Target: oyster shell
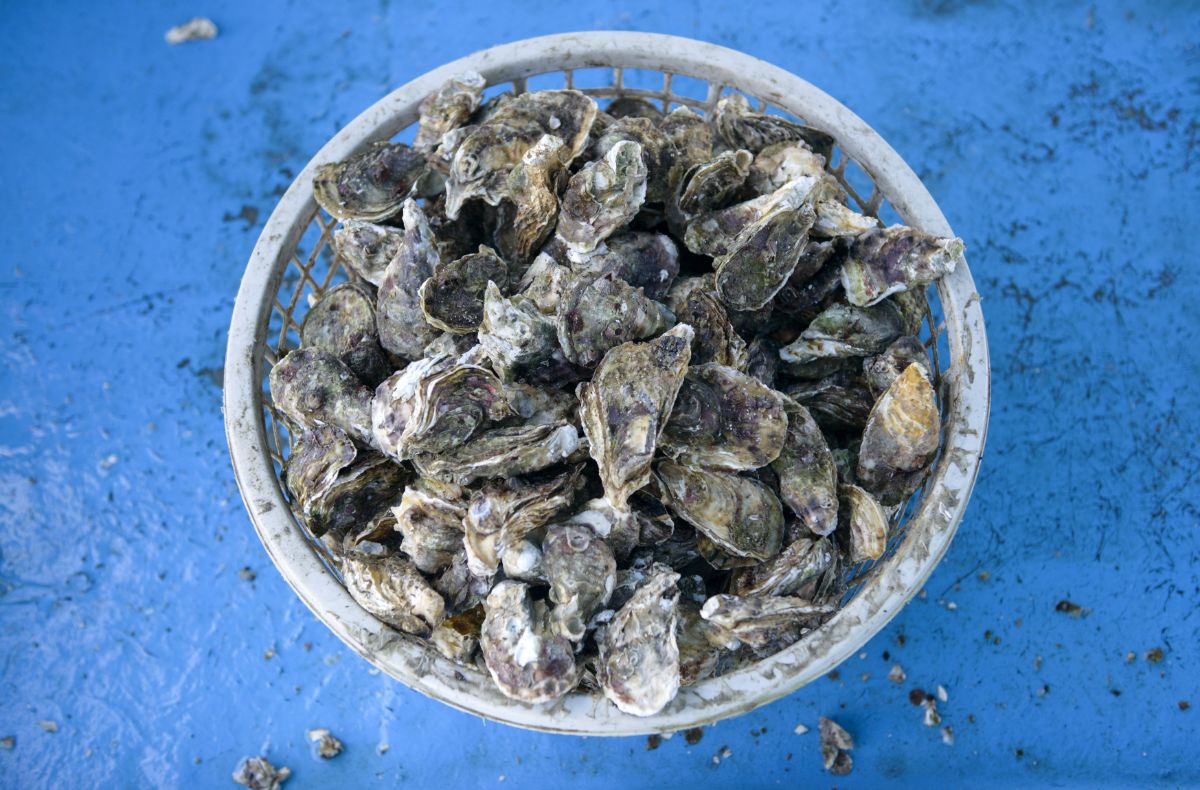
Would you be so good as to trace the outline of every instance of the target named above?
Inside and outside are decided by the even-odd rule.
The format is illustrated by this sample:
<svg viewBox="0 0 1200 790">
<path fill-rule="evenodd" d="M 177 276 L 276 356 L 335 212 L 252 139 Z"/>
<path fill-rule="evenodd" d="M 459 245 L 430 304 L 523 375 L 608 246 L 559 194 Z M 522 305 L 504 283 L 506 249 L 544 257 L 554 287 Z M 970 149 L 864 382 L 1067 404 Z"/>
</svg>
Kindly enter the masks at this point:
<svg viewBox="0 0 1200 790">
<path fill-rule="evenodd" d="M 326 164 L 319 167 L 313 179 L 314 196 L 323 209 L 339 220 L 355 219 L 376 222 L 389 218 L 400 212 L 403 202 L 414 192 L 417 182 L 426 170 L 426 157 L 403 143 L 380 142 L 373 145 L 365 152 L 342 162 Z"/>
<path fill-rule="evenodd" d="M 623 343 L 648 338 L 663 332 L 673 323 L 674 317 L 665 306 L 646 297 L 640 289 L 635 289 L 611 271 L 598 276 L 586 275 L 576 280 L 575 286 L 560 298 L 557 305 L 556 328 L 559 343 L 567 360 L 585 367 L 595 366 L 609 350 Z"/>
<path fill-rule="evenodd" d="M 513 168 L 508 177 L 508 191 L 511 202 L 501 206 L 515 206 L 497 229 L 495 236 L 498 247 L 507 260 L 523 265 L 527 264 L 553 231 L 558 217 L 558 183 L 568 151 L 561 138 L 551 135 L 545 135 L 523 155 L 522 160 Z"/>
<path fill-rule="evenodd" d="M 333 231 L 331 238 L 332 247 L 337 257 L 349 271 L 376 287 L 382 284 L 386 267 L 399 252 L 404 242 L 404 233 L 402 229 L 356 220 L 345 220 L 341 226 Z"/>
<path fill-rule="evenodd" d="M 920 365 L 927 379 L 933 380 L 931 362 L 923 343 L 916 337 L 909 335 L 898 339 L 880 354 L 864 359 L 863 366 L 864 376 L 869 387 L 876 397 L 880 396 L 909 365 L 914 364 Z"/>
<path fill-rule="evenodd" d="M 479 251 L 438 267 L 417 291 L 421 310 L 427 323 L 436 328 L 456 334 L 470 334 L 478 329 L 483 317 L 484 297 L 488 283 L 495 282 L 503 289 L 507 285 L 508 275 L 507 264 L 490 248 L 481 245 Z"/>
<path fill-rule="evenodd" d="M 701 617 L 699 604 L 686 598 L 679 600 L 676 639 L 679 653 L 680 687 L 691 685 L 713 675 L 717 668 L 721 651 L 732 639 L 723 628 Z"/>
<path fill-rule="evenodd" d="M 551 316 L 556 314 L 559 302 L 563 294 L 573 282 L 571 271 L 568 267 L 561 265 L 549 255 L 542 252 L 522 275 L 517 287 L 518 293 L 532 301 L 543 314 Z"/>
<path fill-rule="evenodd" d="M 730 581 L 730 592 L 740 596 L 797 596 L 803 588 L 812 587 L 836 562 L 836 554 L 829 539 L 821 537 L 813 538 L 801 537 L 791 543 L 777 556 L 759 565 L 735 570 Z M 800 596 L 809 599 L 807 595 Z"/>
<path fill-rule="evenodd" d="M 786 283 L 797 265 L 805 247 L 808 231 L 813 221 L 813 210 L 805 201 L 812 185 L 797 181 L 785 186 L 771 196 L 777 201 L 763 211 L 762 216 L 743 229 L 734 240 L 729 251 L 714 261 L 716 293 L 727 306 L 735 310 L 756 310 L 765 306 Z"/>
<path fill-rule="evenodd" d="M 684 464 L 735 470 L 755 469 L 775 461 L 783 447 L 788 433 L 788 418 L 784 410 L 783 396 L 747 375 L 724 365 L 708 363 L 690 366 L 677 396 L 673 410 L 663 431 L 659 444 L 665 454 Z"/>
<path fill-rule="evenodd" d="M 484 298 L 483 315 L 478 334 L 478 339 L 498 375 L 508 382 L 550 359 L 559 348 L 555 323 L 540 311 L 532 299 L 520 294 L 506 299 L 494 282 L 488 282 Z"/>
<path fill-rule="evenodd" d="M 394 628 L 419 636 L 427 636 L 445 617 L 444 600 L 429 584 L 413 564 L 401 556 L 374 557 L 358 554 L 352 554 L 345 557 L 342 564 L 342 573 L 347 589 L 357 602 L 371 614 Z"/>
<path fill-rule="evenodd" d="M 506 383 L 507 396 L 511 407 L 525 424 L 554 424 L 566 422 L 578 425 L 577 403 L 570 392 L 549 387 L 517 382 Z M 573 383 L 576 379 L 564 377 L 560 381 Z"/>
<path fill-rule="evenodd" d="M 694 330 L 691 361 L 694 365 L 714 362 L 741 370 L 746 364 L 748 358 L 746 344 L 734 328 L 726 310 L 713 291 L 713 275 L 681 279 L 672 289 L 668 297 L 668 302 L 678 322 L 690 325 Z"/>
<path fill-rule="evenodd" d="M 635 288 L 641 288 L 649 299 L 660 300 L 666 296 L 679 272 L 679 251 L 674 242 L 666 234 L 634 231 L 618 233 L 607 240 L 605 249 L 599 249 L 575 266 L 575 271 L 601 274 L 611 272 Z"/>
<path fill-rule="evenodd" d="M 571 505 L 581 482 L 581 471 L 578 467 L 567 471 L 489 482 L 473 493 L 462 525 L 465 532 L 463 543 L 466 549 L 468 566 L 477 577 L 488 577 L 496 572 L 509 547 L 517 544 L 545 525 L 560 512 Z"/>
<path fill-rule="evenodd" d="M 630 554 L 640 539 L 642 523 L 637 514 L 627 507 L 619 508 L 613 506 L 607 499 L 599 498 L 587 501 L 581 508 L 562 523 L 584 526 L 604 540 L 618 560 L 623 562 Z"/>
<path fill-rule="evenodd" d="M 427 154 L 437 147 L 446 133 L 463 125 L 481 104 L 483 91 L 486 86 L 485 78 L 476 71 L 467 71 L 450 78 L 437 90 L 426 97 L 420 104 L 419 125 L 413 147 Z"/>
<path fill-rule="evenodd" d="M 762 654 L 775 652 L 795 642 L 808 630 L 837 608 L 832 604 L 815 604 L 803 599 L 783 596 L 741 596 L 723 594 L 710 597 L 701 608 L 701 617 L 724 629 L 736 639 Z"/>
<path fill-rule="evenodd" d="M 580 673 L 575 661 L 571 642 L 555 633 L 551 627 L 545 602 L 531 599 L 529 585 L 519 581 L 506 580 L 498 583 L 487 596 L 480 643 L 487 668 L 498 688 L 510 698 L 529 703 L 546 703 L 562 697 L 578 684 Z"/>
<path fill-rule="evenodd" d="M 732 148 L 742 148 L 758 153 L 771 144 L 789 141 L 802 141 L 828 159 L 828 152 L 835 141 L 831 136 L 817 129 L 777 116 L 751 111 L 748 99 L 739 93 L 731 93 L 718 100 L 712 115 L 712 124 L 721 140 Z"/>
<path fill-rule="evenodd" d="M 444 138 L 438 152 L 438 157 L 450 159 L 449 176 L 446 183 L 446 215 L 455 219 L 468 199 L 480 199 L 493 206 L 508 196 L 508 176 L 529 149 L 546 135 L 555 135 L 567 146 L 562 162 L 568 163 L 580 153 L 586 141 L 597 111 L 595 101 L 576 90 L 527 92 L 498 104 L 489 117 L 477 126 L 465 127 Z"/>
<path fill-rule="evenodd" d="M 641 158 L 647 172 L 645 202 L 659 205 L 665 201 L 669 193 L 668 179 L 673 156 L 671 142 L 651 119 L 640 117 L 626 117 L 617 119 L 600 133 L 593 145 L 591 153 L 597 158 L 603 158 L 619 143 L 625 141 L 636 143 L 641 147 Z"/>
<path fill-rule="evenodd" d="M 879 221 L 873 217 L 858 213 L 837 200 L 823 200 L 816 203 L 816 219 L 811 231 L 813 236 L 819 238 L 845 238 L 852 239 L 861 234 L 880 227 Z"/>
<path fill-rule="evenodd" d="M 655 565 L 650 570 L 645 581 L 613 617 L 598 642 L 597 678 L 605 695 L 623 712 L 640 716 L 649 716 L 663 709 L 678 691 L 680 680 L 680 656 L 676 638 L 678 591 L 675 584 L 680 575 L 666 566 Z"/>
<path fill-rule="evenodd" d="M 562 524 L 548 527 L 542 546 L 542 558 L 546 576 L 550 584 L 549 598 L 555 605 L 550 614 L 552 625 L 556 632 L 574 642 L 579 642 L 584 637 L 587 623 L 593 615 L 607 604 L 615 586 L 616 560 L 610 547 L 589 528 L 576 524 Z"/>
<path fill-rule="evenodd" d="M 746 180 L 753 157 L 748 150 L 724 151 L 710 160 L 694 165 L 680 177 L 668 207 L 668 219 L 676 236 L 684 236 L 687 224 L 703 214 L 722 208 L 733 196 Z"/>
<path fill-rule="evenodd" d="M 628 140 L 622 140 L 614 144 L 603 158 L 588 163 L 570 179 L 561 203 L 556 234 L 567 246 L 569 252 L 577 256 L 587 255 L 619 228 L 629 222 L 641 207 L 646 197 L 647 168 L 642 158 L 642 145 Z"/>
<path fill-rule="evenodd" d="M 311 504 L 322 499 L 334 485 L 340 473 L 351 465 L 359 453 L 354 443 L 344 431 L 332 426 L 317 426 L 304 431 L 296 442 L 284 464 L 287 489 L 306 515 L 311 515 Z"/>
<path fill-rule="evenodd" d="M 433 630 L 429 638 L 430 644 L 441 654 L 448 659 L 463 664 L 471 664 L 479 645 L 479 638 L 484 617 L 484 606 L 477 605 L 472 608 L 447 618 Z"/>
<path fill-rule="evenodd" d="M 710 160 L 713 155 L 713 137 L 711 129 L 702 117 L 687 107 L 678 107 L 667 114 L 659 125 L 659 129 L 667 139 L 671 149 L 671 165 L 668 175 L 669 196 L 676 193 L 685 174 L 693 167 Z"/>
<path fill-rule="evenodd" d="M 273 366 L 269 375 L 270 393 L 277 409 L 301 426 L 331 425 L 344 431 L 353 439 L 365 445 L 372 444 L 370 409 L 371 390 L 360 382 L 349 367 L 327 352 L 317 348 L 302 348 L 288 353 Z"/>
<path fill-rule="evenodd" d="M 373 387 L 389 375 L 391 367 L 379 343 L 375 316 L 374 295 L 362 286 L 344 283 L 327 291 L 312 306 L 302 321 L 300 335 L 302 346 L 322 349 L 344 362 L 363 383 Z"/>
<path fill-rule="evenodd" d="M 807 326 L 825 309 L 832 305 L 842 293 L 841 282 L 841 259 L 844 255 L 844 250 L 839 250 L 835 242 L 822 242 L 810 241 L 803 251 L 791 277 L 772 302 L 776 315 L 794 325 Z"/>
<path fill-rule="evenodd" d="M 307 526 L 314 536 L 321 537 L 327 534 L 340 543 L 347 533 L 360 528 L 396 502 L 410 476 L 409 472 L 377 454 L 369 454 L 341 471 L 328 489 L 303 503 Z"/>
<path fill-rule="evenodd" d="M 681 323 L 653 341 L 642 343 L 626 343 L 609 350 L 597 368 L 591 381 L 579 385 L 577 390 L 583 427 L 589 441 L 589 452 L 598 465 L 606 499 L 616 508 L 624 508 L 631 494 L 651 480 L 650 463 L 687 368 L 693 331 L 689 326 Z"/>
<path fill-rule="evenodd" d="M 837 484 L 837 473 L 829 447 L 814 418 L 803 405 L 793 404 L 789 409 L 786 437 L 781 453 L 771 466 L 779 477 L 780 497 L 808 530 L 817 535 L 828 535 L 836 528 L 838 507 Z"/>
<path fill-rule="evenodd" d="M 806 143 L 795 141 L 786 141 L 768 145 L 757 153 L 751 166 L 747 183 L 757 194 L 766 195 L 797 179 L 810 178 L 821 184 L 817 194 L 823 199 L 837 199 L 843 196 L 843 190 L 834 177 L 825 170 L 826 161 L 825 157 L 811 150 Z"/>
<path fill-rule="evenodd" d="M 785 394 L 806 407 L 822 429 L 833 431 L 860 431 L 865 426 L 875 401 L 872 397 L 860 372 L 844 368 L 817 380 L 800 382 L 785 389 Z"/>
<path fill-rule="evenodd" d="M 469 364 L 455 364 L 449 368 L 431 373 L 418 381 L 411 403 L 411 410 L 402 433 L 395 441 L 395 457 L 406 458 L 415 453 L 443 453 L 461 445 L 478 431 L 513 414 L 506 398 L 504 385 L 486 368 Z"/>
<path fill-rule="evenodd" d="M 841 485 L 838 490 L 842 501 L 841 528 L 844 532 L 849 562 L 854 563 L 879 559 L 885 551 L 889 529 L 887 517 L 879 503 L 864 489 L 855 485 Z"/>
<path fill-rule="evenodd" d="M 442 263 L 429 222 L 419 205 L 410 200 L 403 205 L 404 234 L 402 247 L 386 268 L 378 290 L 376 308 L 376 320 L 381 345 L 390 352 L 407 360 L 420 359 L 426 346 L 437 337 L 439 331 L 425 321 L 417 291 Z"/>
<path fill-rule="evenodd" d="M 862 357 L 879 353 L 905 332 L 900 312 L 890 303 L 885 302 L 866 308 L 837 302 L 824 310 L 801 334 L 800 338 L 780 350 L 781 359 L 788 362 L 801 363 L 829 357 Z"/>
<path fill-rule="evenodd" d="M 850 304 L 864 307 L 877 304 L 891 294 L 926 285 L 953 271 L 965 248 L 961 238 L 939 238 L 905 226 L 894 225 L 888 228 L 872 230 L 856 238 L 842 267 L 841 280 Z"/>
<path fill-rule="evenodd" d="M 396 521 L 395 530 L 403 536 L 401 549 L 422 572 L 435 573 L 450 566 L 463 545 L 463 520 L 467 512 L 462 489 L 457 486 L 428 480 L 419 480 L 407 486 L 399 504 L 390 510 Z"/>
<path fill-rule="evenodd" d="M 862 486 L 880 498 L 884 504 L 896 504 L 910 489 L 911 475 L 925 469 L 936 453 L 940 442 L 940 417 L 934 390 L 922 367 L 914 364 L 909 366 L 892 383 L 872 408 L 864 432 L 858 462 L 857 475 Z"/>
<path fill-rule="evenodd" d="M 779 501 L 767 487 L 756 480 L 727 472 L 680 465 L 671 461 L 661 461 L 655 469 L 668 498 L 668 506 L 726 552 L 735 556 L 767 560 L 780 552 L 784 527 L 782 510 Z"/>
<path fill-rule="evenodd" d="M 412 460 L 418 472 L 425 476 L 464 485 L 479 479 L 522 475 L 548 468 L 570 459 L 579 448 L 580 438 L 575 427 L 568 423 L 546 424 L 496 428 L 480 432 L 465 444 L 443 454 L 416 454 Z"/>
<path fill-rule="evenodd" d="M 775 388 L 780 364 L 778 343 L 768 335 L 762 335 L 757 337 L 748 345 L 746 361 L 744 368 L 746 372 L 768 387 Z"/>
<path fill-rule="evenodd" d="M 664 113 L 654 104 L 645 98 L 630 96 L 622 96 L 611 101 L 604 112 L 616 119 L 629 118 L 645 118 L 657 123 L 664 117 Z"/>
</svg>

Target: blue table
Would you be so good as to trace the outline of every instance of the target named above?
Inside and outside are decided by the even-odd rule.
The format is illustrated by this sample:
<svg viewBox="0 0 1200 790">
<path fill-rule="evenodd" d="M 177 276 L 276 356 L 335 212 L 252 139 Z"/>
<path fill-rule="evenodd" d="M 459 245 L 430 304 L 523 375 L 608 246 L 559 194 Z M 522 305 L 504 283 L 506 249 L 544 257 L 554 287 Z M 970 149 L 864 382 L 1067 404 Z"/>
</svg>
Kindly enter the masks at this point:
<svg viewBox="0 0 1200 790">
<path fill-rule="evenodd" d="M 0 738 L 0 786 L 226 786 L 240 757 L 262 753 L 295 772 L 287 787 L 405 785 L 421 787 L 883 786 L 1127 783 L 1163 787 L 1200 784 L 1200 509 L 1200 307 L 1196 208 L 1200 203 L 1200 14 L 1169 4 L 970 3 L 965 0 L 905 0 L 876 7 L 780 3 L 532 4 L 208 2 L 0 5 L 0 123 L 7 236 L 0 277 Z M 705 730 L 700 742 L 584 739 L 520 732 L 447 709 L 381 676 L 332 637 L 281 582 L 251 530 L 231 475 L 219 411 L 225 334 L 238 279 L 267 214 L 292 177 L 331 134 L 380 96 L 434 65 L 499 42 L 565 30 L 610 28 L 680 33 L 744 50 L 810 79 L 867 119 L 914 166 L 966 241 L 988 323 L 994 369 L 994 406 L 987 455 L 967 520 L 923 596 L 832 676 L 764 709 Z M 844 779 L 822 774 L 815 729 L 819 714 L 835 717 L 857 737 L 854 773 Z M 956 737 L 949 746 L 908 701 L 911 689 L 948 690 L 939 710 Z M 221 26 L 217 39 L 169 47 L 163 31 L 199 13 Z M 327 763 L 312 757 L 304 731 L 328 726 L 348 747 Z M 1055 609 L 1062 599 L 1086 608 L 1075 616 Z M 908 675 L 900 685 L 886 677 L 897 662 Z"/>
</svg>

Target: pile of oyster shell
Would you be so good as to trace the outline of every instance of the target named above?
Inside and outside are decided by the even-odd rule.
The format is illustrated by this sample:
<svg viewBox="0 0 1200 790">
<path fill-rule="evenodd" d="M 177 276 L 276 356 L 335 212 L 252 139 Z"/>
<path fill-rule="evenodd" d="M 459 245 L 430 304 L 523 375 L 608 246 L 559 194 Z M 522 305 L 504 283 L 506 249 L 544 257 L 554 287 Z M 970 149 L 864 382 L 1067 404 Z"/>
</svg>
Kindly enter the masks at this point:
<svg viewBox="0 0 1200 790">
<path fill-rule="evenodd" d="M 503 94 L 484 102 L 482 76 L 464 73 L 424 100 L 414 145 L 385 142 L 319 170 L 312 185 L 319 204 L 341 222 L 331 243 L 351 279 L 312 302 L 300 329 L 301 343 L 270 370 L 271 396 L 298 436 L 286 464 L 286 486 L 305 527 L 324 545 L 355 600 L 384 623 L 421 638 L 450 660 L 484 666 L 505 696 L 531 703 L 548 703 L 583 685 L 635 716 L 657 713 L 685 686 L 790 646 L 832 615 L 845 591 L 846 567 L 883 555 L 893 511 L 923 480 L 940 441 L 939 415 L 925 346 L 916 336 L 927 312 L 925 286 L 953 269 L 964 245 L 857 213 L 827 167 L 833 140 L 816 129 L 752 110 L 743 96 L 730 93 L 707 118 L 683 107 L 666 114 L 642 99 L 618 98 L 601 111 L 593 98 L 572 90 Z"/>
</svg>

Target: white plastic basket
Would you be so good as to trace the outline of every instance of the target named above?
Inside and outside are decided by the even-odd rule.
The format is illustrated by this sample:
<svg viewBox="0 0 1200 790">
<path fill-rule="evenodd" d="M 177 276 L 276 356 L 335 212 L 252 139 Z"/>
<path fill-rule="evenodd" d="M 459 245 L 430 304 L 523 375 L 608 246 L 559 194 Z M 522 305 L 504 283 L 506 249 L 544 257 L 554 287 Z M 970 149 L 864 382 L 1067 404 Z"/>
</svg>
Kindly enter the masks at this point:
<svg viewBox="0 0 1200 790">
<path fill-rule="evenodd" d="M 891 207 L 904 223 L 941 236 L 954 235 L 937 205 L 911 169 L 865 122 L 816 87 L 774 66 L 736 51 L 680 37 L 626 32 L 595 32 L 546 36 L 487 49 L 441 67 L 401 87 L 369 108 L 325 145 L 298 176 L 273 211 L 252 254 L 239 289 L 231 323 L 225 370 L 225 423 L 236 478 L 254 526 L 280 573 L 319 619 L 359 654 L 401 682 L 435 699 L 485 718 L 538 730 L 589 735 L 621 735 L 674 731 L 743 713 L 785 695 L 836 667 L 880 630 L 921 587 L 947 549 L 967 506 L 984 446 L 990 395 L 990 368 L 979 297 L 965 261 L 939 283 L 929 298 L 945 322 L 937 326 L 931 314 L 925 333 L 937 373 L 937 388 L 943 419 L 943 447 L 926 482 L 896 516 L 887 552 L 880 561 L 854 568 L 846 604 L 825 624 L 782 653 L 686 688 L 661 712 L 645 719 L 622 714 L 602 697 L 579 691 L 552 705 L 527 705 L 502 696 L 486 673 L 452 663 L 418 640 L 390 629 L 360 607 L 350 596 L 295 517 L 281 483 L 281 465 L 291 440 L 271 404 L 266 383 L 271 364 L 298 343 L 296 331 L 308 300 L 345 277 L 328 246 L 335 221 L 318 211 L 310 185 L 317 166 L 362 152 L 370 143 L 395 137 L 416 124 L 419 101 L 453 75 L 469 69 L 481 72 L 490 86 L 527 88 L 575 87 L 598 98 L 634 95 L 660 102 L 665 109 L 682 104 L 704 112 L 727 90 L 736 89 L 764 107 L 799 119 L 830 134 L 837 140 L 832 169 L 864 211 L 875 215 Z"/>
</svg>

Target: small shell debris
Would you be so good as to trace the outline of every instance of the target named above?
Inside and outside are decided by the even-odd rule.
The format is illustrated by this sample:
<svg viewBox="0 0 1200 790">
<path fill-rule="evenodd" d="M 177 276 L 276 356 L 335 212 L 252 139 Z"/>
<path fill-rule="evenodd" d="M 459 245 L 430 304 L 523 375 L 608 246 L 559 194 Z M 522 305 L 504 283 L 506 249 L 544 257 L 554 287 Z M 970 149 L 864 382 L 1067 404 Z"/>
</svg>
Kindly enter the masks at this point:
<svg viewBox="0 0 1200 790">
<path fill-rule="evenodd" d="M 824 717 L 820 717 L 819 722 L 821 752 L 824 766 L 826 770 L 835 775 L 846 775 L 852 771 L 853 763 L 852 758 L 848 752 L 854 748 L 854 740 L 847 731 L 831 719 Z"/>
<path fill-rule="evenodd" d="M 810 728 L 803 724 L 797 724 L 794 729 L 794 733 L 798 735 L 803 735 L 809 732 Z"/>
<path fill-rule="evenodd" d="M 954 733 L 951 726 L 948 725 L 941 728 L 941 732 L 942 740 L 945 745 L 952 746 L 954 743 Z"/>
<path fill-rule="evenodd" d="M 323 759 L 331 759 L 341 753 L 344 747 L 341 741 L 331 734 L 330 730 L 326 728 L 315 728 L 307 731 L 306 736 L 310 742 L 316 744 L 316 755 Z"/>
<path fill-rule="evenodd" d="M 15 736 L 6 736 L 0 739 L 0 748 L 7 750 L 12 750 L 15 746 L 16 741 Z"/>
<path fill-rule="evenodd" d="M 902 667 L 898 664 L 894 664 L 888 674 L 888 679 L 892 682 L 899 684 L 906 682 L 907 676 Z"/>
<path fill-rule="evenodd" d="M 210 19 L 203 17 L 195 17 L 188 21 L 171 28 L 165 33 L 165 39 L 168 43 L 173 45 L 191 41 L 214 39 L 218 34 L 218 28 Z"/>
<path fill-rule="evenodd" d="M 57 722 L 50 720 L 39 720 L 37 723 L 42 730 L 48 733 L 57 733 L 59 729 Z"/>
<path fill-rule="evenodd" d="M 944 703 L 948 701 L 948 693 L 944 686 L 938 685 L 936 689 L 936 696 L 939 701 Z"/>
<path fill-rule="evenodd" d="M 1151 663 L 1161 663 L 1166 655 L 1161 647 L 1156 647 L 1145 652 L 1145 660 Z"/>
<path fill-rule="evenodd" d="M 1083 618 L 1093 611 L 1089 608 L 1083 607 L 1067 599 L 1063 599 L 1058 602 L 1055 607 L 1055 611 L 1066 614 L 1076 618 Z"/>
<path fill-rule="evenodd" d="M 722 759 L 726 759 L 732 756 L 732 750 L 727 746 L 722 746 L 718 752 L 712 758 L 712 765 L 719 765 Z"/>
<path fill-rule="evenodd" d="M 254 790 L 277 790 L 291 775 L 290 769 L 285 766 L 277 768 L 270 763 L 265 757 L 257 756 L 243 759 L 232 774 L 233 781 Z"/>
<path fill-rule="evenodd" d="M 928 727 L 934 727 L 941 724 L 941 717 L 937 710 L 937 699 L 931 696 L 927 696 L 925 700 L 921 703 L 924 710 L 923 720 L 924 725 Z"/>
</svg>

